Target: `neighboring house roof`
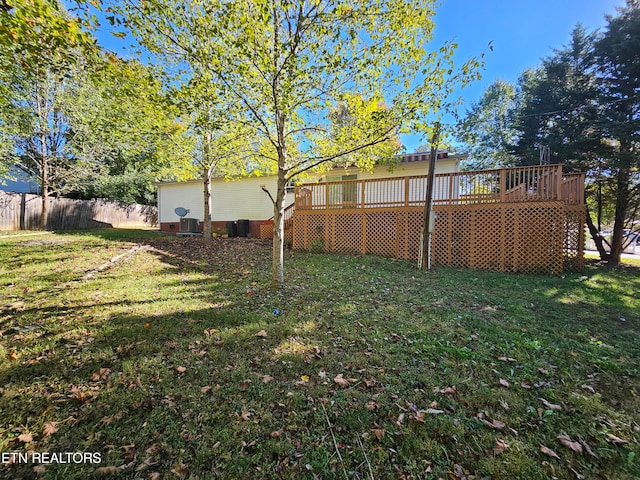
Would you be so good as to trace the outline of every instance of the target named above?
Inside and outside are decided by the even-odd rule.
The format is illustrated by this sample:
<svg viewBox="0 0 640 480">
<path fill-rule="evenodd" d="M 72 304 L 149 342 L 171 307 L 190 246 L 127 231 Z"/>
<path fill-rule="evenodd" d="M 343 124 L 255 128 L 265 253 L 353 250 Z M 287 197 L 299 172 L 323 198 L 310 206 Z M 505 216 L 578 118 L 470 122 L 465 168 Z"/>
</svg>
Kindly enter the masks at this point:
<svg viewBox="0 0 640 480">
<path fill-rule="evenodd" d="M 12 166 L 9 170 L 9 173 L 7 177 L 0 176 L 0 190 L 13 193 L 29 193 L 38 194 L 40 190 L 39 185 L 32 179 L 16 167 Z"/>
</svg>

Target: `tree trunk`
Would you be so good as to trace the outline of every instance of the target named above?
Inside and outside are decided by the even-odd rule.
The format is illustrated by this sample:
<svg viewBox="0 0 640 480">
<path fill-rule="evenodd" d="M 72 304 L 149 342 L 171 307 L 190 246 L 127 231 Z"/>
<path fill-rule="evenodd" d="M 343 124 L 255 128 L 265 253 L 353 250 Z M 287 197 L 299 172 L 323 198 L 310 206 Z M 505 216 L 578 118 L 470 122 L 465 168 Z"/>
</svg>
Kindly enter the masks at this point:
<svg viewBox="0 0 640 480">
<path fill-rule="evenodd" d="M 272 267 L 272 284 L 277 286 L 284 284 L 284 203 L 286 196 L 286 184 L 285 171 L 279 168 L 278 175 L 276 197 L 274 203 L 274 233 L 273 244 Z"/>
<path fill-rule="evenodd" d="M 597 250 L 600 256 L 600 259 L 604 261 L 608 261 L 610 255 L 606 250 L 604 243 L 604 239 L 599 235 L 599 229 L 594 224 L 589 212 L 587 210 L 587 217 L 586 215 L 587 225 L 590 233 L 594 241 Z"/>
<path fill-rule="evenodd" d="M 204 203 L 203 235 L 203 240 L 205 244 L 211 243 L 212 239 L 211 214 L 211 178 L 209 173 L 209 169 L 205 168 L 204 171 L 203 187 Z"/>
<path fill-rule="evenodd" d="M 46 138 L 42 134 L 41 143 L 41 183 L 41 195 L 42 205 L 39 224 L 41 230 L 46 230 L 47 225 L 49 201 L 49 164 L 46 152 Z"/>
<path fill-rule="evenodd" d="M 203 198 L 204 206 L 203 233 L 203 242 L 206 244 L 211 243 L 212 239 L 211 216 L 211 177 L 213 172 L 210 147 L 210 135 L 207 131 L 203 137 Z"/>
<path fill-rule="evenodd" d="M 435 172 L 440 130 L 440 124 L 435 122 L 433 134 L 431 140 L 430 159 L 427 185 L 425 195 L 425 206 L 423 218 L 422 244 L 421 261 L 420 269 L 427 269 L 430 265 L 430 251 L 429 244 L 431 236 L 430 224 L 431 222 L 433 199 L 433 185 L 435 177 Z"/>
<path fill-rule="evenodd" d="M 618 170 L 616 181 L 616 195 L 615 218 L 612 238 L 611 243 L 611 252 L 607 263 L 611 267 L 617 267 L 620 262 L 624 238 L 624 230 L 628 205 L 630 176 L 628 169 L 623 166 Z"/>
</svg>

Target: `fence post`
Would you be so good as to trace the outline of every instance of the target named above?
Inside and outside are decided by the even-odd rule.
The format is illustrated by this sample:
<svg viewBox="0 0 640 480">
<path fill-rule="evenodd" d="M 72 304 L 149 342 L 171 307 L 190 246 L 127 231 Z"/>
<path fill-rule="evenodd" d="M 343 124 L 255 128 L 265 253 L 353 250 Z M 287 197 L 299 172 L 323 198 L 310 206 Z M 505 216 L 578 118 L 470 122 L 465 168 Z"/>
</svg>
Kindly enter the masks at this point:
<svg viewBox="0 0 640 480">
<path fill-rule="evenodd" d="M 21 196 L 20 208 L 19 223 L 19 229 L 21 230 L 25 230 L 25 226 L 26 204 L 26 193 L 22 193 Z"/>
<path fill-rule="evenodd" d="M 500 202 L 503 203 L 506 201 L 506 168 L 505 170 L 504 168 L 500 170 Z"/>
</svg>

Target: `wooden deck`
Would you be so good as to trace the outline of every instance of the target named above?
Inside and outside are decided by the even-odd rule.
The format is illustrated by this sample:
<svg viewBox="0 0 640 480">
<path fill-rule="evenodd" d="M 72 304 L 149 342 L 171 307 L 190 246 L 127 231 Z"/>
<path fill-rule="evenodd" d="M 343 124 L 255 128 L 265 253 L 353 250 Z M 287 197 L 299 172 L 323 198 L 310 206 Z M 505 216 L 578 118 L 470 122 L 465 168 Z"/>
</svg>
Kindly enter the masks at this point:
<svg viewBox="0 0 640 480">
<path fill-rule="evenodd" d="M 441 174 L 435 176 L 433 206 L 437 216 L 433 238 L 432 261 L 436 264 L 462 266 L 506 271 L 560 273 L 564 270 L 580 270 L 583 266 L 584 225 L 586 210 L 584 204 L 584 174 L 563 174 L 561 165 L 538 166 Z M 286 227 L 291 234 L 294 249 L 352 253 L 370 253 L 383 256 L 416 260 L 423 217 L 427 175 L 378 179 L 306 184 L 296 187 L 294 207 L 287 209 Z"/>
<path fill-rule="evenodd" d="M 451 205 L 545 201 L 561 201 L 569 205 L 579 205 L 584 203 L 584 174 L 575 174 L 563 175 L 561 165 L 538 166 L 439 174 L 435 175 L 433 205 Z M 303 184 L 295 188 L 295 210 L 319 210 L 339 208 L 378 208 L 423 206 L 425 202 L 427 175 L 388 178 Z"/>
</svg>

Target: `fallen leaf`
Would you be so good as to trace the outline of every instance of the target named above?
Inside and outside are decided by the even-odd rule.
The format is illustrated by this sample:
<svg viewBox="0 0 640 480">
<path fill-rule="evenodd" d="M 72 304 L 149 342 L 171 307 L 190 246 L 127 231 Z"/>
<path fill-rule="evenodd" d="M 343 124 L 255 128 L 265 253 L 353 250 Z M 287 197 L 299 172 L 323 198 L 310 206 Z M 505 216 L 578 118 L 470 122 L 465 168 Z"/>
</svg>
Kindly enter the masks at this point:
<svg viewBox="0 0 640 480">
<path fill-rule="evenodd" d="M 201 393 L 204 394 L 208 393 L 213 388 L 210 386 L 203 386 L 201 389 Z"/>
<path fill-rule="evenodd" d="M 149 474 L 149 480 L 159 480 L 161 476 L 162 475 L 158 472 L 153 472 Z"/>
<path fill-rule="evenodd" d="M 404 413 L 400 413 L 398 417 L 398 418 L 395 423 L 399 426 L 401 426 L 404 421 L 405 417 L 405 415 Z"/>
<path fill-rule="evenodd" d="M 433 392 L 435 393 L 439 393 L 448 395 L 452 395 L 457 393 L 457 387 L 455 386 L 449 386 L 451 387 L 442 388 L 438 387 L 434 387 Z"/>
<path fill-rule="evenodd" d="M 549 402 L 545 399 L 543 398 L 539 398 L 547 409 L 552 410 L 558 411 L 562 410 L 562 409 L 561 405 L 555 404 L 553 404 Z"/>
<path fill-rule="evenodd" d="M 528 383 L 524 382 L 521 383 L 521 388 L 527 389 L 531 389 L 532 387 Z"/>
<path fill-rule="evenodd" d="M 262 382 L 264 383 L 268 383 L 274 380 L 274 377 L 273 377 L 269 375 L 264 375 L 262 378 Z"/>
<path fill-rule="evenodd" d="M 435 414 L 440 414 L 444 413 L 444 410 L 436 409 L 432 408 L 428 408 L 428 409 L 424 411 L 428 414 L 437 415 Z"/>
<path fill-rule="evenodd" d="M 282 430 L 277 430 L 279 431 L 273 431 L 270 433 L 270 437 L 273 438 L 279 438 L 283 432 Z"/>
<path fill-rule="evenodd" d="M 181 462 L 172 469 L 171 468 L 171 472 L 175 474 L 181 479 L 185 479 L 188 475 L 189 471 L 188 467 L 183 463 Z"/>
<path fill-rule="evenodd" d="M 100 467 L 95 470 L 94 473 L 95 476 L 105 476 L 114 474 L 118 472 L 120 468 L 113 466 L 107 466 L 103 467 Z"/>
<path fill-rule="evenodd" d="M 544 375 L 547 375 L 549 373 L 548 370 L 545 369 L 541 367 L 539 369 L 538 367 L 538 372 Z"/>
<path fill-rule="evenodd" d="M 11 361 L 16 361 L 18 358 L 17 352 L 15 350 L 11 350 L 8 355 L 8 359 Z"/>
<path fill-rule="evenodd" d="M 375 386 L 377 382 L 376 381 L 374 377 L 366 378 L 366 376 L 363 380 L 367 388 L 368 386 L 369 388 Z"/>
<path fill-rule="evenodd" d="M 561 435 L 557 436 L 557 438 L 560 442 L 561 444 L 577 453 L 581 453 L 583 452 L 583 448 L 581 444 L 579 442 L 575 442 L 570 439 L 571 438 L 566 435 Z"/>
<path fill-rule="evenodd" d="M 268 336 L 267 332 L 264 330 L 262 330 L 255 334 L 256 337 L 265 338 Z"/>
<path fill-rule="evenodd" d="M 308 375 L 303 375 L 300 377 L 303 383 L 304 381 L 305 383 L 309 382 L 310 378 Z"/>
<path fill-rule="evenodd" d="M 540 451 L 545 454 L 553 458 L 560 459 L 560 458 L 556 452 L 555 452 L 551 449 L 543 445 L 540 445 Z"/>
<path fill-rule="evenodd" d="M 187 368 L 183 366 L 179 366 L 175 368 L 175 369 L 178 374 L 183 374 L 187 369 Z"/>
<path fill-rule="evenodd" d="M 486 421 L 488 420 L 483 420 L 483 423 L 490 428 L 498 430 L 504 429 L 506 425 L 506 424 L 500 421 L 494 419 L 492 422 Z"/>
<path fill-rule="evenodd" d="M 248 421 L 250 416 L 251 416 L 251 412 L 247 411 L 248 410 L 243 409 L 240 414 L 239 417 L 241 420 Z"/>
<path fill-rule="evenodd" d="M 508 381 L 504 380 L 505 379 L 500 379 L 499 381 L 500 385 L 506 388 L 509 388 L 510 385 L 509 385 Z"/>
<path fill-rule="evenodd" d="M 494 454 L 498 455 L 502 453 L 509 448 L 509 445 L 504 442 L 504 440 L 500 439 L 496 439 L 496 441 L 494 447 Z"/>
<path fill-rule="evenodd" d="M 594 388 L 592 386 L 585 384 L 584 384 L 580 387 L 588 391 L 593 394 L 595 394 L 596 393 Z"/>
<path fill-rule="evenodd" d="M 240 391 L 246 391 L 251 383 L 252 383 L 251 380 L 246 379 L 241 382 L 240 382 L 238 387 Z"/>
<path fill-rule="evenodd" d="M 349 380 L 344 378 L 343 379 L 343 374 L 339 374 L 334 378 L 334 382 L 339 385 L 342 386 L 349 386 Z"/>
<path fill-rule="evenodd" d="M 101 368 L 93 374 L 91 378 L 91 382 L 96 382 L 102 380 L 106 380 L 109 376 L 111 373 L 111 369 L 107 368 Z"/>
<path fill-rule="evenodd" d="M 33 441 L 33 437 L 31 433 L 24 433 L 18 436 L 18 441 L 25 443 L 29 443 Z"/>
<path fill-rule="evenodd" d="M 570 467 L 569 469 L 571 470 L 576 477 L 577 480 L 584 480 L 585 478 L 585 476 L 581 474 L 574 469 Z"/>
<path fill-rule="evenodd" d="M 425 419 L 424 418 L 425 411 L 423 410 L 418 410 L 420 411 L 413 412 L 410 416 L 410 418 L 421 423 L 424 423 Z"/>
<path fill-rule="evenodd" d="M 629 442 L 626 440 L 624 440 L 610 433 L 607 433 L 607 437 L 612 443 L 616 445 L 621 445 L 626 444 Z"/>
<path fill-rule="evenodd" d="M 379 440 L 383 438 L 384 437 L 386 432 L 385 431 L 384 429 L 377 429 L 373 428 L 375 429 L 371 429 L 372 434 Z"/>
<path fill-rule="evenodd" d="M 40 464 L 42 465 L 37 465 L 33 467 L 33 470 L 36 475 L 40 476 L 44 474 L 46 470 L 46 465 L 44 465 Z"/>
<path fill-rule="evenodd" d="M 588 454 L 591 456 L 596 457 L 595 453 L 593 451 L 590 447 L 588 443 L 583 440 L 580 440 L 581 445 L 583 446 L 587 454 Z"/>
<path fill-rule="evenodd" d="M 380 407 L 380 403 L 379 405 L 377 401 L 372 400 L 367 403 L 366 407 L 368 411 L 373 411 Z"/>
<path fill-rule="evenodd" d="M 52 422 L 46 422 L 43 427 L 43 437 L 47 437 L 57 432 L 58 430 L 57 426 L 58 422 L 50 421 Z"/>
</svg>

